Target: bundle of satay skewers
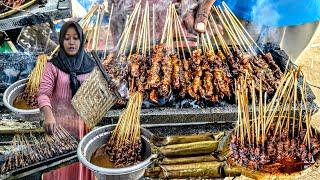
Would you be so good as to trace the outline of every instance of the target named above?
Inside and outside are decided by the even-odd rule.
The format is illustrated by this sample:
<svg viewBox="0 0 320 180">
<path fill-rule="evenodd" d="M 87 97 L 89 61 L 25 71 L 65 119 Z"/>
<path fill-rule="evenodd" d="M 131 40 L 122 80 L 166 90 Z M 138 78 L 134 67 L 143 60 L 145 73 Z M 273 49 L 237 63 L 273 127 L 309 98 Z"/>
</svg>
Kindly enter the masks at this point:
<svg viewBox="0 0 320 180">
<path fill-rule="evenodd" d="M 127 20 L 125 28 L 121 36 L 117 46 L 118 52 L 107 57 L 103 63 L 107 71 L 117 85 L 126 84 L 129 89 L 134 89 L 144 94 L 144 99 L 151 102 L 155 105 L 163 105 L 174 97 L 180 99 L 191 99 L 205 102 L 216 103 L 225 100 L 234 100 L 235 94 L 235 82 L 239 79 L 243 79 L 246 73 L 252 74 L 251 78 L 257 83 L 261 78 L 263 91 L 272 96 L 275 92 L 283 74 L 278 66 L 273 59 L 270 53 L 265 53 L 261 50 L 228 7 L 224 4 L 224 10 L 220 7 L 214 7 L 212 13 L 216 14 L 224 28 L 232 45 L 228 46 L 226 41 L 219 31 L 216 21 L 210 13 L 208 27 L 206 32 L 198 36 L 198 46 L 196 49 L 189 47 L 188 42 L 176 10 L 173 4 L 167 10 L 167 14 L 162 36 L 159 45 L 155 43 L 154 36 L 151 44 L 149 15 L 149 7 L 144 10 L 139 3 L 135 8 L 133 12 Z M 120 102 L 125 103 L 125 99 Z"/>
<path fill-rule="evenodd" d="M 106 148 L 106 153 L 108 153 L 110 157 L 110 161 L 113 162 L 116 168 L 130 166 L 142 160 L 141 153 L 142 148 L 142 144 L 140 134 L 140 115 L 142 100 L 142 94 L 138 92 L 133 92 L 130 97 L 127 107 L 120 115 L 118 123 L 113 131 L 111 136 L 108 140 Z"/>
<path fill-rule="evenodd" d="M 38 90 L 39 92 L 40 83 L 44 69 L 46 63 L 48 59 L 47 55 L 43 54 L 39 55 L 38 55 L 35 67 L 34 68 L 30 74 L 28 78 L 25 89 L 21 96 L 21 97 L 31 109 L 38 108 L 37 98 Z"/>
<path fill-rule="evenodd" d="M 290 173 L 300 171 L 314 164 L 319 153 L 320 149 L 320 135 L 311 126 L 311 116 L 313 113 L 308 107 L 305 94 L 306 86 L 305 81 L 301 88 L 298 88 L 298 77 L 301 72 L 299 68 L 295 70 L 289 70 L 282 79 L 272 100 L 267 105 L 266 94 L 262 94 L 262 80 L 257 84 L 253 81 L 247 78 L 238 82 L 237 87 L 238 119 L 237 126 L 231 141 L 230 148 L 232 155 L 230 159 L 230 163 L 243 167 L 273 174 L 280 173 Z M 252 114 L 249 113 L 249 101 L 248 94 L 251 94 L 252 110 Z M 255 89 L 260 89 L 257 95 Z M 298 94 L 301 94 L 301 98 L 298 98 Z"/>
<path fill-rule="evenodd" d="M 41 133 L 19 134 L 15 135 L 12 141 L 12 146 L 14 147 L 12 152 L 6 156 L 5 162 L 2 164 L 0 173 L 3 173 L 22 168 L 27 167 L 35 163 L 43 161 L 54 157 L 60 155 L 70 152 L 76 149 L 78 144 L 77 140 L 70 135 L 62 126 L 58 126 L 54 134 L 53 135 L 49 135 Z"/>
</svg>

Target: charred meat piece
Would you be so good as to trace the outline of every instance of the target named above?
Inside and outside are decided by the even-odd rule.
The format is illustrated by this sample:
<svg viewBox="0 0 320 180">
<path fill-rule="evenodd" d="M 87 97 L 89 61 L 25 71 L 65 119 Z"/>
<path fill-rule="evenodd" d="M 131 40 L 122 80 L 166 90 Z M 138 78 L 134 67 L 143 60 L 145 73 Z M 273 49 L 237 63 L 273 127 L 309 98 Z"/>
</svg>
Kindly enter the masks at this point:
<svg viewBox="0 0 320 180">
<path fill-rule="evenodd" d="M 204 81 L 205 95 L 206 98 L 211 98 L 211 97 L 213 94 L 213 85 L 212 80 L 213 82 L 213 77 L 212 73 L 211 73 L 207 71 L 206 71 L 204 76 L 204 80 L 202 81 Z"/>
<path fill-rule="evenodd" d="M 171 92 L 172 74 L 173 67 L 172 62 L 172 60 L 170 56 L 165 56 L 163 60 L 162 61 L 162 65 L 161 69 L 163 74 L 161 86 L 159 91 L 161 96 L 168 97 Z"/>
<path fill-rule="evenodd" d="M 172 76 L 172 84 L 174 89 L 180 89 L 181 84 L 180 83 L 180 67 L 182 66 L 181 62 L 178 58 L 176 54 L 172 54 L 174 55 L 171 55 L 173 67 Z"/>
<path fill-rule="evenodd" d="M 157 90 L 156 89 L 152 89 L 151 93 L 150 91 L 150 96 L 149 97 L 151 102 L 156 103 L 154 104 L 158 104 L 158 97 Z"/>
<path fill-rule="evenodd" d="M 264 56 L 263 55 L 264 61 L 265 59 L 268 64 L 270 68 L 274 73 L 274 74 L 276 77 L 276 78 L 280 79 L 283 75 L 283 74 L 280 69 L 278 65 L 277 65 L 273 59 L 273 58 L 270 52 L 268 54 L 267 52 Z"/>
<path fill-rule="evenodd" d="M 160 67 L 161 60 L 163 59 L 163 46 L 161 45 L 157 45 L 151 59 L 151 66 L 148 72 L 147 85 L 147 89 L 156 88 L 158 88 L 160 85 L 161 84 L 160 71 L 161 68 Z"/>
</svg>

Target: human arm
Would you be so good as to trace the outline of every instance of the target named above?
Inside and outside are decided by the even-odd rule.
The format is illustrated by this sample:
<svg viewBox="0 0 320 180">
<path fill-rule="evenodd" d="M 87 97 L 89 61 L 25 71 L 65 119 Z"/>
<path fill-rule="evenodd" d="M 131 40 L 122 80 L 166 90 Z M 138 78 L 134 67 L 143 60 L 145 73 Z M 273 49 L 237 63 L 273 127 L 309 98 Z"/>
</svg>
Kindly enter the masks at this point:
<svg viewBox="0 0 320 180">
<path fill-rule="evenodd" d="M 50 97 L 52 97 L 52 95 L 55 85 L 55 81 L 56 73 L 52 64 L 51 63 L 47 63 L 44 70 L 40 85 L 38 96 L 38 104 L 41 111 L 44 115 L 44 121 L 43 126 L 46 132 L 50 134 L 53 134 L 55 130 L 56 123 L 52 110 L 51 102 Z"/>
</svg>

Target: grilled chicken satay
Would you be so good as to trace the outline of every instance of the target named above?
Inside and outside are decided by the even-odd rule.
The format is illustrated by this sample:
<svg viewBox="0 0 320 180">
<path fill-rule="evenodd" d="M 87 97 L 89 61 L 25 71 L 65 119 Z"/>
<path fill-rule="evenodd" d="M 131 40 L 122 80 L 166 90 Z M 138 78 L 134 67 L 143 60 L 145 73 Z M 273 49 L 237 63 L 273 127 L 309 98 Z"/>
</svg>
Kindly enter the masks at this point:
<svg viewBox="0 0 320 180">
<path fill-rule="evenodd" d="M 192 86 L 192 73 L 190 69 L 190 65 L 191 59 L 190 59 L 183 61 L 184 69 L 184 77 L 186 85 L 186 90 L 189 95 L 194 99 L 199 100 L 200 97 L 195 93 L 194 92 Z"/>
<path fill-rule="evenodd" d="M 135 78 L 137 91 L 141 92 L 142 93 L 146 92 L 145 91 L 146 77 L 146 72 L 147 64 L 146 66 L 147 61 L 147 57 L 143 57 L 141 61 L 139 71 L 140 71 L 139 74 L 140 74 L 139 77 Z"/>
<path fill-rule="evenodd" d="M 194 93 L 198 95 L 200 94 L 201 97 L 204 97 L 205 95 L 204 91 L 202 87 L 202 77 L 203 73 L 201 65 L 202 59 L 202 53 L 201 49 L 196 49 L 198 50 L 194 50 L 192 54 L 192 60 L 193 64 L 192 66 L 193 74 L 192 89 Z"/>
<path fill-rule="evenodd" d="M 273 59 L 273 58 L 270 52 L 268 53 L 266 53 L 263 57 L 263 58 L 268 64 L 270 68 L 274 73 L 274 75 L 277 77 L 275 78 L 282 79 L 280 78 L 284 75 L 283 74 L 280 69 L 278 65 L 277 65 Z"/>
<path fill-rule="evenodd" d="M 180 83 L 180 68 L 181 64 L 179 58 L 178 60 L 177 54 L 172 54 L 174 55 L 171 55 L 173 67 L 172 76 L 172 80 L 173 88 L 176 89 L 180 89 L 181 84 Z"/>
<path fill-rule="evenodd" d="M 140 75 L 140 64 L 142 60 L 142 59 L 141 55 L 137 54 L 134 54 L 130 55 L 128 59 L 129 59 L 129 67 L 130 75 L 135 78 L 138 78 Z"/>
<path fill-rule="evenodd" d="M 150 96 L 149 97 L 151 102 L 158 104 L 158 94 L 156 89 L 152 89 L 150 93 Z"/>
<path fill-rule="evenodd" d="M 180 59 L 179 66 L 179 75 L 181 87 L 179 95 L 181 97 L 185 97 L 187 93 L 187 85 L 184 73 L 183 64 Z"/>
<path fill-rule="evenodd" d="M 212 80 L 213 82 L 213 77 L 212 73 L 211 73 L 208 71 L 206 71 L 204 76 L 204 80 L 202 81 L 204 81 L 205 95 L 206 98 L 211 98 L 211 97 L 213 94 L 213 85 Z"/>
<path fill-rule="evenodd" d="M 231 75 L 228 75 L 229 70 L 225 61 L 226 61 L 226 57 L 224 55 L 221 51 L 218 51 L 218 56 L 217 54 L 214 58 L 214 67 L 213 74 L 214 78 L 213 80 L 213 84 L 218 87 L 218 94 L 220 98 L 224 98 L 225 96 L 230 97 L 232 92 L 231 91 L 232 82 Z"/>
<path fill-rule="evenodd" d="M 162 62 L 162 67 L 161 67 L 163 75 L 161 86 L 159 91 L 161 96 L 168 97 L 171 93 L 172 74 L 173 67 L 172 62 L 172 58 L 169 56 L 165 56 Z"/>
<path fill-rule="evenodd" d="M 160 75 L 160 64 L 163 57 L 163 46 L 161 45 L 157 45 L 151 59 L 151 66 L 148 72 L 147 85 L 146 89 L 157 88 L 159 87 L 161 83 L 161 79 L 159 73 Z"/>
</svg>

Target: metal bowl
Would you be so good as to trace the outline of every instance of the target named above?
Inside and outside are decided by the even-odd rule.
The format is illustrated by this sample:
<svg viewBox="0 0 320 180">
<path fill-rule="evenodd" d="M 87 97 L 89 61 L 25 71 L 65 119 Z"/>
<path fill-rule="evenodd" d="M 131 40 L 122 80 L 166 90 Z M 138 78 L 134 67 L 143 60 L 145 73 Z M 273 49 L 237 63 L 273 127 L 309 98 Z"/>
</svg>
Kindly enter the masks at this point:
<svg viewBox="0 0 320 180">
<path fill-rule="evenodd" d="M 4 104 L 8 109 L 16 114 L 16 115 L 24 120 L 31 121 L 37 121 L 41 119 L 41 115 L 40 110 L 39 108 L 35 109 L 32 109 L 28 110 L 15 108 L 13 105 L 13 103 L 17 96 L 21 94 L 24 90 L 26 86 L 28 79 L 23 79 L 14 83 L 8 87 L 5 91 L 3 95 L 3 100 Z"/>
<path fill-rule="evenodd" d="M 152 155 L 151 150 L 151 146 L 149 140 L 153 134 L 145 129 L 141 127 L 142 150 L 143 156 L 143 161 L 135 165 L 127 167 L 121 168 L 106 168 L 97 166 L 91 163 L 90 160 L 94 152 L 101 146 L 106 143 L 108 139 L 111 135 L 112 131 L 115 127 L 115 125 L 109 125 L 107 126 L 101 127 L 94 130 L 89 133 L 84 137 L 83 137 L 78 146 L 77 153 L 79 161 L 92 171 L 93 171 L 96 177 L 100 180 L 119 180 L 138 179 L 142 177 L 146 168 L 152 163 L 151 159 L 157 155 Z"/>
</svg>

